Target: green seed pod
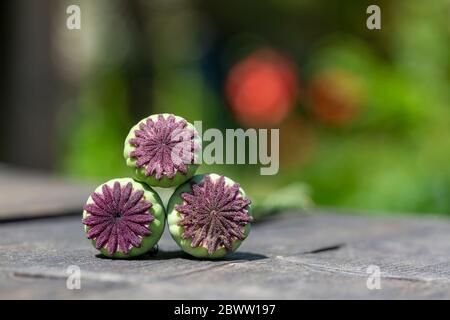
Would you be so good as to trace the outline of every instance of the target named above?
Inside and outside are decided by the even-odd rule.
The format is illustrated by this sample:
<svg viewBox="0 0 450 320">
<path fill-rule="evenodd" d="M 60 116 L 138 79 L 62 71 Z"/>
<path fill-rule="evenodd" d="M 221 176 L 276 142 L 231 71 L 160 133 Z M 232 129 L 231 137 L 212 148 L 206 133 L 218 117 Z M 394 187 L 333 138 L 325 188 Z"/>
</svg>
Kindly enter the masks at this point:
<svg viewBox="0 0 450 320">
<path fill-rule="evenodd" d="M 127 166 L 131 168 L 134 178 L 153 187 L 170 187 L 177 186 L 184 182 L 194 175 L 198 167 L 196 161 L 201 151 L 201 139 L 194 126 L 182 118 L 171 114 L 154 114 L 142 120 L 131 129 L 125 141 L 124 154 Z"/>
<path fill-rule="evenodd" d="M 213 259 L 224 257 L 227 253 L 236 251 L 241 243 L 248 236 L 252 219 L 250 201 L 246 196 L 243 189 L 231 179 L 215 174 L 208 174 L 204 175 L 197 175 L 187 182 L 177 188 L 169 201 L 167 210 L 169 230 L 173 238 L 184 251 L 193 256 L 200 258 L 209 258 Z"/>
<path fill-rule="evenodd" d="M 114 258 L 129 258 L 141 255 L 149 251 L 157 244 L 164 230 L 165 218 L 165 211 L 158 194 L 149 187 L 130 178 L 112 179 L 99 186 L 88 199 L 83 212 L 83 223 L 87 238 L 92 240 L 92 244 L 106 256 Z"/>
</svg>

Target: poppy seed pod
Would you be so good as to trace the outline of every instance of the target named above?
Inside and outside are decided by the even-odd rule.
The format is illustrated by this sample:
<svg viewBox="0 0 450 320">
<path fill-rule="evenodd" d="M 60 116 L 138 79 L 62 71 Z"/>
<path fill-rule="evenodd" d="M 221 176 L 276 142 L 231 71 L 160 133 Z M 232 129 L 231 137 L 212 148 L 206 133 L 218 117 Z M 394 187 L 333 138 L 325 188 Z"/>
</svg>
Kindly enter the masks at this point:
<svg viewBox="0 0 450 320">
<path fill-rule="evenodd" d="M 148 117 L 142 120 L 131 129 L 125 141 L 124 154 L 127 166 L 131 168 L 134 178 L 153 187 L 170 187 L 177 186 L 184 182 L 194 175 L 198 167 L 196 160 L 201 149 L 201 139 L 194 126 L 182 118 L 171 114 L 156 114 Z"/>
<path fill-rule="evenodd" d="M 92 193 L 84 207 L 82 222 L 88 239 L 92 239 L 92 244 L 106 256 L 114 258 L 128 258 L 138 256 L 149 251 L 157 244 L 164 230 L 165 218 L 165 210 L 157 193 L 147 186 L 128 178 L 112 179 L 101 185 Z"/>
<path fill-rule="evenodd" d="M 173 238 L 184 251 L 193 256 L 200 258 L 220 258 L 231 252 L 235 251 L 246 238 L 250 232 L 251 212 L 251 202 L 246 196 L 242 188 L 231 179 L 214 174 L 197 175 L 176 189 L 169 201 L 167 210 L 169 229 Z"/>
</svg>

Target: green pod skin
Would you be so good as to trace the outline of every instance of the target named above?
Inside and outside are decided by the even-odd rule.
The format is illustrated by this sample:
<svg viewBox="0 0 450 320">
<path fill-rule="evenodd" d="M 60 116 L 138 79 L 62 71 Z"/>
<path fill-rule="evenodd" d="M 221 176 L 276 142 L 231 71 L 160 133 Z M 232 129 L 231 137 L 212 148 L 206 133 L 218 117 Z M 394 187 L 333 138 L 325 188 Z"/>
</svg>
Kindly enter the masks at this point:
<svg viewBox="0 0 450 320">
<path fill-rule="evenodd" d="M 124 147 L 124 157 L 126 161 L 126 164 L 130 169 L 134 178 L 139 181 L 143 182 L 150 186 L 155 187 L 166 188 L 175 187 L 183 183 L 192 177 L 195 173 L 199 166 L 197 163 L 200 156 L 201 149 L 195 150 L 194 153 L 194 163 L 185 165 L 187 166 L 187 173 L 185 174 L 179 171 L 178 170 L 174 177 L 170 178 L 165 175 L 159 179 L 156 178 L 155 174 L 148 176 L 146 174 L 146 167 L 137 167 L 136 163 L 137 159 L 130 156 L 130 153 L 136 150 L 136 147 L 130 143 L 130 139 L 136 138 L 135 131 L 140 129 L 138 126 L 149 118 L 156 122 L 160 114 L 155 114 L 141 120 L 134 126 L 131 129 L 125 140 Z M 184 120 L 187 124 L 186 129 L 193 130 L 196 134 L 194 138 L 195 145 L 201 146 L 201 138 L 198 134 L 196 128 L 190 123 L 183 118 L 172 114 L 163 113 L 162 116 L 166 119 L 170 116 L 174 116 L 177 122 Z"/>
<path fill-rule="evenodd" d="M 223 245 L 211 254 L 208 251 L 206 247 L 202 246 L 192 247 L 192 238 L 183 239 L 183 233 L 185 232 L 185 228 L 178 223 L 182 220 L 182 215 L 176 209 L 176 205 L 181 205 L 185 203 L 181 196 L 182 193 L 192 193 L 192 185 L 201 183 L 206 175 L 195 175 L 193 178 L 177 188 L 169 201 L 167 208 L 167 218 L 170 234 L 175 241 L 183 251 L 195 257 L 205 259 L 218 259 L 222 258 L 226 255 L 237 250 L 241 244 L 243 240 L 235 239 L 232 242 L 232 251 L 227 251 Z M 244 227 L 244 240 L 249 235 L 250 229 L 250 223 L 247 223 Z M 231 186 L 235 184 L 235 182 L 229 178 L 225 177 L 225 186 Z M 221 176 L 214 174 L 206 174 L 210 176 L 212 181 L 217 181 Z M 246 197 L 245 191 L 241 188 L 239 188 L 239 192 L 242 197 Z M 251 217 L 251 205 L 249 204 L 247 208 L 247 215 Z"/>
<path fill-rule="evenodd" d="M 165 223 L 165 210 L 161 200 L 157 193 L 145 184 L 136 181 L 130 178 L 119 178 L 110 180 L 96 188 L 94 192 L 102 194 L 102 188 L 105 184 L 110 187 L 113 188 L 115 182 L 119 182 L 122 187 L 130 183 L 132 184 L 133 191 L 139 190 L 143 190 L 143 199 L 151 203 L 153 205 L 146 212 L 154 217 L 154 220 L 148 224 L 148 229 L 150 230 L 150 234 L 142 237 L 142 240 L 139 247 L 132 247 L 128 253 L 125 253 L 119 250 L 112 254 L 109 254 L 106 245 L 99 250 L 104 256 L 119 259 L 127 259 L 139 256 L 148 252 L 151 251 L 158 242 L 163 234 Z M 85 210 L 83 210 L 83 219 L 88 218 L 91 214 Z M 85 204 L 95 204 L 91 195 Z M 86 234 L 90 231 L 90 227 L 84 224 L 84 230 Z M 91 242 L 94 247 L 96 247 L 96 239 L 92 239 Z"/>
</svg>

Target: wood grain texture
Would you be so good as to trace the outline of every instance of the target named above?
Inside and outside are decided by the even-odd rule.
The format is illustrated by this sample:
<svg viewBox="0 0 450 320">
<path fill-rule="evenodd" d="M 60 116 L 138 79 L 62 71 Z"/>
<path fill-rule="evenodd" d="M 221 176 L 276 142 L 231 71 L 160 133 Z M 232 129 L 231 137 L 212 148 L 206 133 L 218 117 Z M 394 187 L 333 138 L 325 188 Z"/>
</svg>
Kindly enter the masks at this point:
<svg viewBox="0 0 450 320">
<path fill-rule="evenodd" d="M 79 211 L 91 192 L 95 189 L 95 185 L 75 182 L 49 176 L 45 174 L 33 171 L 25 171 L 14 169 L 0 164 L 0 221 L 9 220 L 14 220 L 47 216 L 61 215 L 73 213 Z"/>
<path fill-rule="evenodd" d="M 124 299 L 214 299 L 218 298 L 245 299 L 259 298 L 264 299 L 382 299 L 417 298 L 450 299 L 450 222 L 444 219 L 396 218 L 367 217 L 321 213 L 303 215 L 296 213 L 287 213 L 254 225 L 249 237 L 237 252 L 223 260 L 215 261 L 196 260 L 179 251 L 167 231 L 161 240 L 159 253 L 134 260 L 111 260 L 100 257 L 82 232 L 80 217 L 65 217 L 0 224 L 0 298 L 90 299 L 101 298 Z M 81 267 L 81 290 L 70 290 L 66 288 L 67 268 L 70 264 Z M 381 268 L 381 290 L 367 290 L 367 267 L 373 264 Z"/>
</svg>

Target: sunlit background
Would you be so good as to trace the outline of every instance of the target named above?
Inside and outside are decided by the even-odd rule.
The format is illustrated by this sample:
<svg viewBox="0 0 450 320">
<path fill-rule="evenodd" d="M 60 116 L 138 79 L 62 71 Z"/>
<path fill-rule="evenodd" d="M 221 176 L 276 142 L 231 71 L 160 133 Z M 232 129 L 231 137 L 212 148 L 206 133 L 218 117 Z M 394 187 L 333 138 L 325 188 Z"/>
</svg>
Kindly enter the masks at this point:
<svg viewBox="0 0 450 320">
<path fill-rule="evenodd" d="M 50 171 L 73 178 L 100 181 L 129 174 L 122 156 L 124 138 L 132 125 L 147 115 L 165 112 L 174 113 L 192 121 L 203 120 L 203 128 L 280 128 L 280 172 L 274 176 L 260 176 L 259 165 L 226 165 L 202 166 L 200 171 L 224 174 L 239 182 L 255 200 L 262 215 L 284 207 L 302 208 L 309 206 L 343 208 L 366 213 L 431 213 L 450 214 L 450 2 L 445 0 L 413 1 L 375 1 L 381 8 L 382 30 L 366 29 L 366 9 L 373 1 L 274 0 L 268 1 L 191 1 L 183 0 L 131 1 L 22 1 L 2 3 L 2 99 L 0 111 L 1 138 L 0 161 Z M 66 9 L 71 3 L 81 6 L 81 30 L 68 30 Z"/>
</svg>

